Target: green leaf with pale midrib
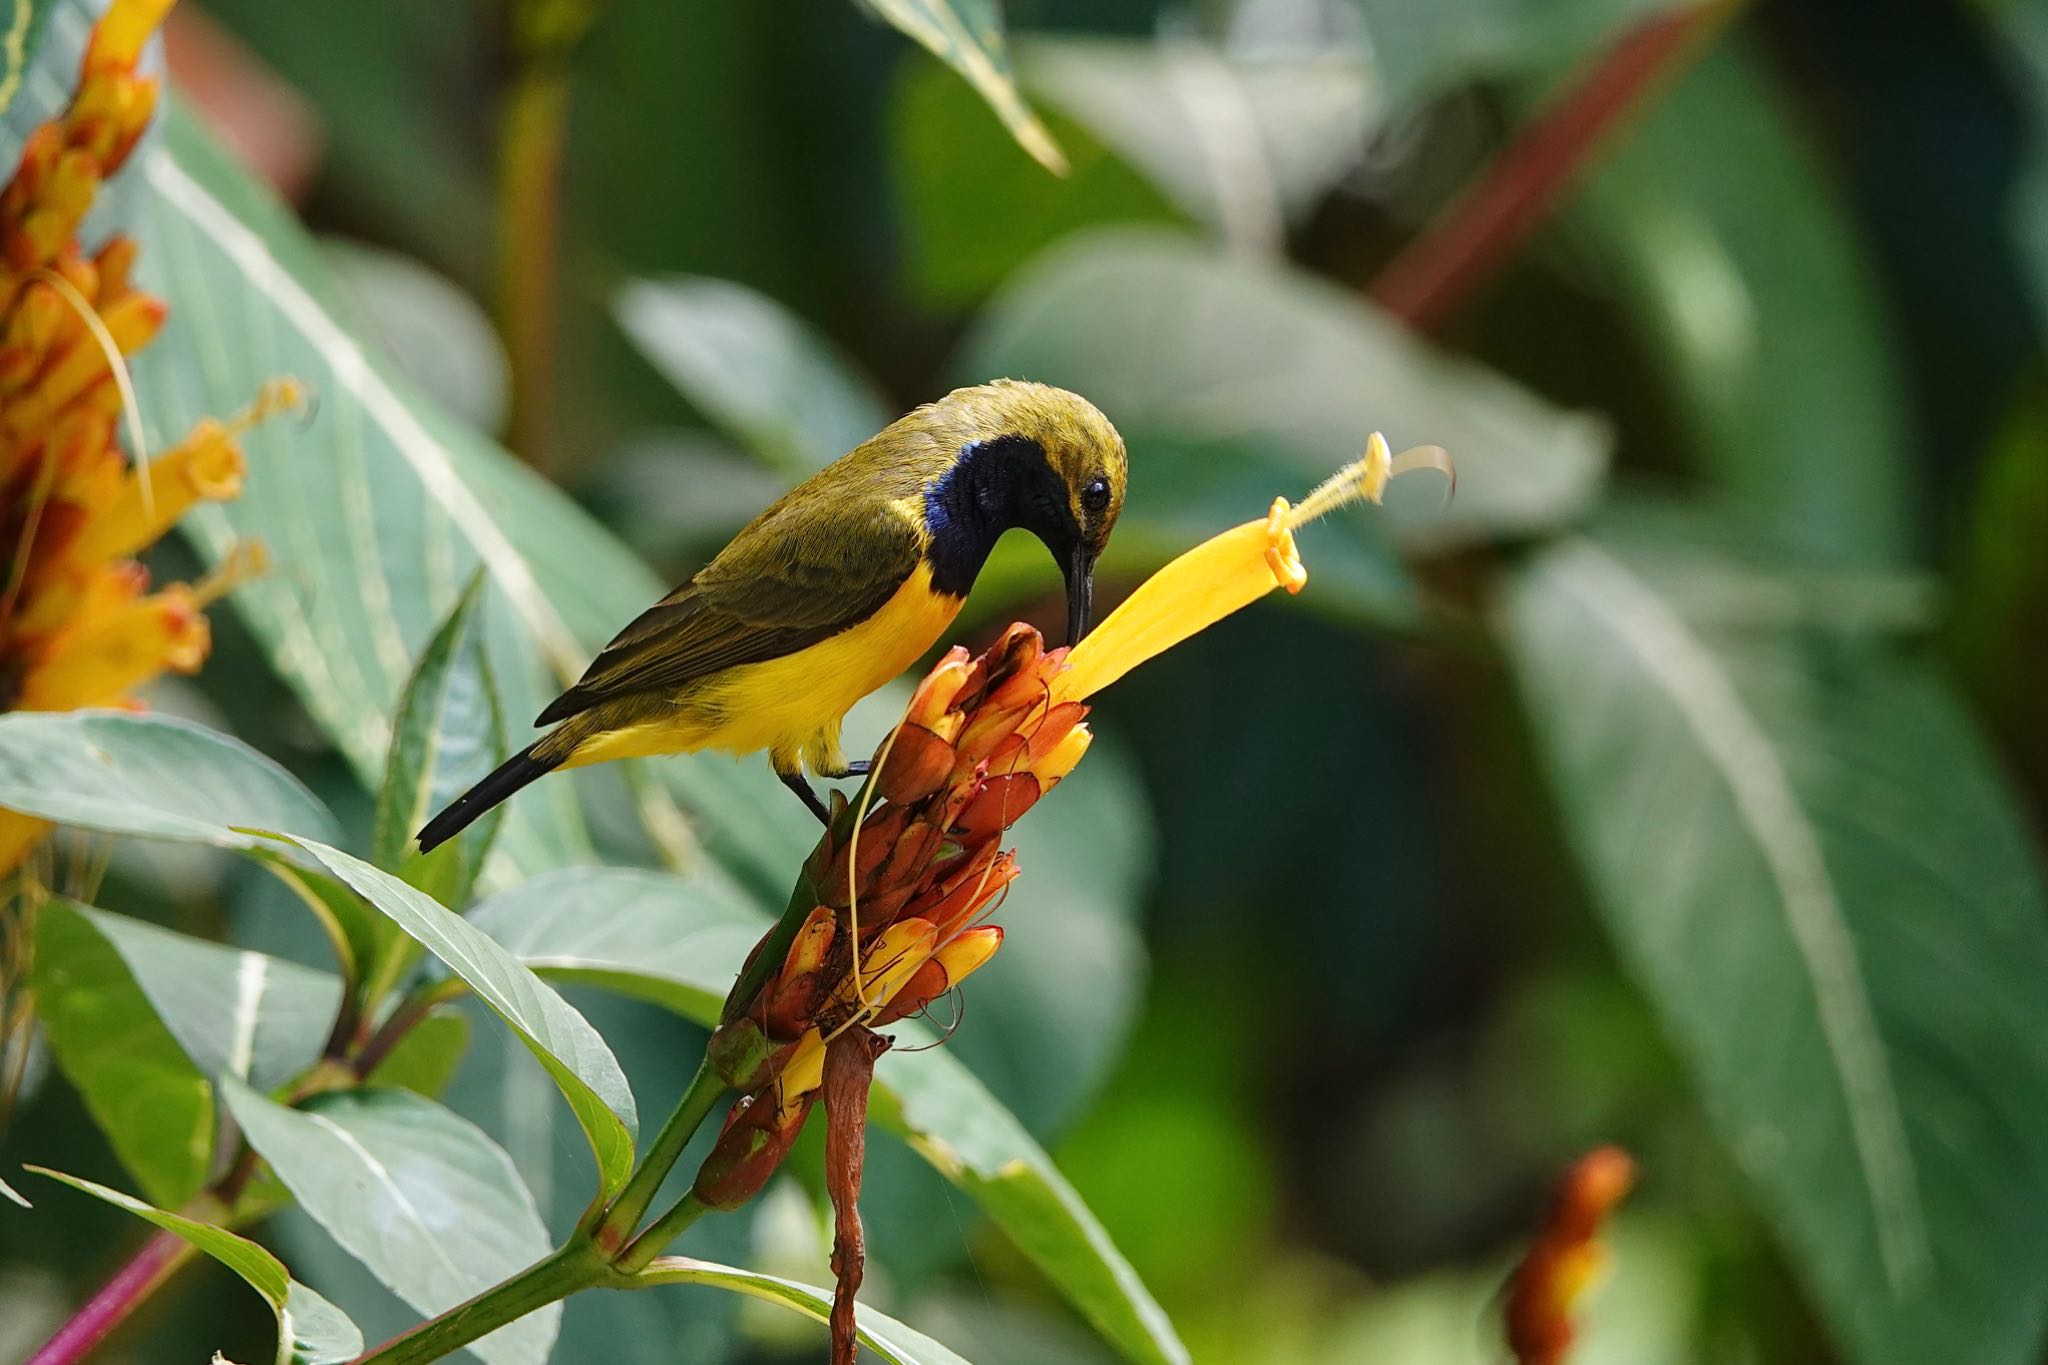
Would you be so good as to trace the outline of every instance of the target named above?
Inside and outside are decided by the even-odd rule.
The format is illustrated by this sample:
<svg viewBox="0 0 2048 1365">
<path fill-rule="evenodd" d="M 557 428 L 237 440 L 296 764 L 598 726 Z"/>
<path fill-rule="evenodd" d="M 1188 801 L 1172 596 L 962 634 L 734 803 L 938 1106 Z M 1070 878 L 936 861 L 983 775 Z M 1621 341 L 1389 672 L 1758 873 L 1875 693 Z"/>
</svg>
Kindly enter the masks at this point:
<svg viewBox="0 0 2048 1365">
<path fill-rule="evenodd" d="M 821 1322 L 828 1320 L 832 1302 L 832 1291 L 761 1273 L 686 1257 L 661 1257 L 639 1276 L 646 1284 L 703 1285 L 741 1293 L 789 1308 Z M 857 1332 L 861 1341 L 889 1365 L 968 1365 L 960 1356 L 915 1330 L 863 1304 L 856 1309 Z"/>
<path fill-rule="evenodd" d="M 268 956 L 180 934 L 143 921 L 81 905 L 64 903 L 44 909 L 81 915 L 122 958 L 144 995 L 202 1075 L 214 1080 L 229 1075 L 266 1089 L 283 1083 L 314 1061 L 328 1036 L 341 995 L 341 982 L 332 975 Z"/>
<path fill-rule="evenodd" d="M 14 712 L 0 717 L 0 806 L 61 824 L 105 832 L 247 849 L 261 841 L 235 832 L 230 826 L 251 826 L 332 838 L 334 821 L 316 797 L 276 763 L 237 740 L 180 717 L 112 711 L 75 711 L 59 713 Z"/>
<path fill-rule="evenodd" d="M 545 1256 L 551 1247 L 539 1214 L 511 1159 L 482 1130 L 430 1100 L 401 1089 L 340 1092 L 312 1099 L 299 1109 L 285 1108 L 232 1081 L 224 1086 L 226 1102 L 249 1140 L 308 1213 L 382 1282 L 420 1312 L 431 1315 L 456 1306 Z M 544 1365 L 559 1323 L 560 1305 L 548 1305 L 466 1348 L 491 1365 Z"/>
<path fill-rule="evenodd" d="M 414 835 L 429 819 L 503 762 L 507 753 L 502 712 L 475 619 L 486 577 L 480 566 L 419 657 L 397 705 L 392 742 L 375 810 L 371 860 L 449 905 L 464 905 L 503 819 L 503 805 L 490 809 L 457 838 L 424 855 L 417 848 Z"/>
<path fill-rule="evenodd" d="M 610 1049 L 585 1018 L 482 931 L 412 887 L 351 855 L 312 840 L 296 841 L 463 978 L 480 999 L 516 1030 L 564 1094 L 591 1144 L 603 1188 L 610 1192 L 622 1185 L 633 1164 L 637 1115 L 632 1092 Z"/>
<path fill-rule="evenodd" d="M 998 0 L 863 0 L 868 7 L 952 67 L 980 93 L 1020 145 L 1051 172 L 1064 175 L 1068 166 L 1064 155 L 1017 90 L 1007 52 Z"/>
<path fill-rule="evenodd" d="M 1589 175 L 1573 214 L 1588 236 L 1588 265 L 1607 277 L 1673 395 L 1696 463 L 1733 504 L 1790 540 L 1879 562 L 1900 562 L 1911 544 L 1916 478 L 1911 391 L 1873 252 L 1797 118 L 1795 91 L 1773 87 L 1769 65 L 1737 38 L 1708 53 L 1654 104 Z"/>
<path fill-rule="evenodd" d="M 270 1304 L 279 1324 L 278 1365 L 334 1365 L 354 1359 L 364 1349 L 361 1334 L 345 1314 L 309 1288 L 291 1279 L 284 1265 L 261 1246 L 230 1231 L 157 1208 L 102 1185 L 40 1166 L 29 1168 L 109 1203 L 176 1235 L 235 1272 Z"/>
<path fill-rule="evenodd" d="M 947 1049 L 916 1047 L 933 1040 L 912 1024 L 891 1028 L 909 1044 L 886 1055 L 878 1072 L 872 1116 L 904 1138 L 949 1179 L 971 1195 L 1109 1339 L 1134 1361 L 1179 1361 L 1187 1358 L 1168 1320 L 1084 1204 L 1023 1127 Z M 505 936 L 506 945 L 542 973 L 602 985 L 653 1001 L 706 1025 L 714 1024 L 737 970 L 769 920 L 718 890 L 656 872 L 563 872 L 488 899 L 469 916 L 473 925 Z M 572 884 L 582 892 L 578 914 L 560 908 Z"/>
<path fill-rule="evenodd" d="M 2014 1365 L 2036 1358 L 2043 1332 L 2048 1253 L 2037 1231 L 2048 1212 L 2048 1045 L 2048 897 L 2011 800 L 1952 697 L 1890 640 L 1855 634 L 1824 609 L 1795 615 L 1745 613 L 1726 582 L 1733 563 L 1758 565 L 1756 601 L 1777 603 L 1793 580 L 1765 560 L 1690 557 L 1678 536 L 1620 527 L 1597 540 L 1571 539 L 1539 555 L 1515 580 L 1503 619 L 1510 654 L 1597 906 L 1693 1071 L 1706 1105 L 1850 1358 L 1872 1365 L 1944 1360 Z"/>
<path fill-rule="evenodd" d="M 32 982 L 38 1015 L 58 1062 L 120 1159 L 154 1203 L 172 1208 L 185 1203 L 202 1185 L 213 1150 L 214 1104 L 212 1089 L 159 1017 L 120 953 L 84 916 L 60 903 L 51 903 L 38 914 Z"/>
</svg>

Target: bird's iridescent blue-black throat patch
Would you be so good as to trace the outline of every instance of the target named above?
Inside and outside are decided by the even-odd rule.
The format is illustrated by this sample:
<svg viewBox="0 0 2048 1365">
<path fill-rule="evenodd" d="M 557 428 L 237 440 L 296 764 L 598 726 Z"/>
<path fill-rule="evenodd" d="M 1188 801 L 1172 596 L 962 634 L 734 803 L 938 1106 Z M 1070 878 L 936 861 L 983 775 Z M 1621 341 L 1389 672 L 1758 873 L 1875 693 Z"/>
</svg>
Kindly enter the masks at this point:
<svg viewBox="0 0 2048 1365">
<path fill-rule="evenodd" d="M 938 593 L 965 598 L 1000 535 L 1012 528 L 1028 529 L 1060 554 L 1081 534 L 1071 512 L 1066 489 L 1037 440 L 1018 434 L 1008 434 L 968 444 L 953 465 L 926 489 L 926 523 L 931 539 L 924 555 L 931 568 L 931 588 Z"/>
</svg>

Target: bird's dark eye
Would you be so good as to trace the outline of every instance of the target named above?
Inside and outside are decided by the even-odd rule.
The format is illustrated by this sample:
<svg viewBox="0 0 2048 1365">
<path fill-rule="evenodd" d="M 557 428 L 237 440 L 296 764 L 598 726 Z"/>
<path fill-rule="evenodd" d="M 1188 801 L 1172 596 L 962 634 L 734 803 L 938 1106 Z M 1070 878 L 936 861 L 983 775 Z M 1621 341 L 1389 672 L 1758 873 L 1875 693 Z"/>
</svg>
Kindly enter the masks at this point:
<svg viewBox="0 0 2048 1365">
<path fill-rule="evenodd" d="M 1107 480 L 1097 477 L 1084 486 L 1081 496 L 1083 507 L 1090 512 L 1100 512 L 1108 506 L 1110 499 L 1110 489 Z"/>
</svg>

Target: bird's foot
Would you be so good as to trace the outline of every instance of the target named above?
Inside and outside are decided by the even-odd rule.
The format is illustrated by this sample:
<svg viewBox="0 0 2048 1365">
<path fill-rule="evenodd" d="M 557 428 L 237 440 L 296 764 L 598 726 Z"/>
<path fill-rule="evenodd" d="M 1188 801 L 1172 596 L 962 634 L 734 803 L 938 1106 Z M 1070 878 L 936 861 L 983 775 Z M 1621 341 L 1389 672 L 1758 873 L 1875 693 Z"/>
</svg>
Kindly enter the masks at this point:
<svg viewBox="0 0 2048 1365">
<path fill-rule="evenodd" d="M 779 772 L 778 776 L 785 786 L 795 793 L 823 824 L 830 825 L 831 816 L 826 806 L 800 772 L 784 773 Z"/>
</svg>

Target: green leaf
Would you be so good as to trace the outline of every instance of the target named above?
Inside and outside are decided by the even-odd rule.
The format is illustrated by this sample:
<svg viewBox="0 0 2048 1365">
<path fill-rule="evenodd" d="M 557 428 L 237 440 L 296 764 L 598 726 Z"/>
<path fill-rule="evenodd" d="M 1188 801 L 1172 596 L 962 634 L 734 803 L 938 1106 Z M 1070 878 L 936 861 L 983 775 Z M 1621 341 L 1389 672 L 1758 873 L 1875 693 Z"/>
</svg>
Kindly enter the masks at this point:
<svg viewBox="0 0 2048 1365">
<path fill-rule="evenodd" d="M 512 1026 L 561 1089 L 591 1144 L 604 1191 L 619 1189 L 632 1168 L 637 1118 L 633 1094 L 611 1051 L 583 1016 L 486 934 L 407 884 L 339 850 L 309 840 L 297 842 L 458 974 L 486 1005 Z"/>
<path fill-rule="evenodd" d="M 364 1349 L 363 1337 L 346 1315 L 314 1291 L 290 1278 L 286 1267 L 261 1246 L 230 1231 L 166 1211 L 96 1183 L 42 1167 L 29 1168 L 122 1209 L 182 1239 L 235 1272 L 271 1305 L 279 1326 L 278 1365 L 334 1365 L 355 1359 Z"/>
<path fill-rule="evenodd" d="M 692 1019 L 715 1021 L 741 961 L 760 937 L 767 920 L 750 899 L 708 878 L 683 879 L 672 874 L 634 869 L 571 869 L 533 879 L 485 900 L 466 917 L 468 923 L 543 977 L 590 984 L 647 1001 Z"/>
<path fill-rule="evenodd" d="M 1127 1357 L 1145 1362 L 1187 1359 L 1167 1319 L 1100 1225 L 1026 1130 L 947 1048 L 916 1049 L 931 1037 L 911 1024 L 891 1028 L 909 1044 L 886 1055 L 879 1068 L 872 1114 L 975 1200 L 1060 1289 Z M 565 873 L 494 897 L 475 910 L 473 922 L 507 935 L 507 945 L 542 974 L 599 985 L 663 1005 L 707 1026 L 715 1023 L 726 992 L 768 920 L 711 887 L 654 872 Z"/>
<path fill-rule="evenodd" d="M 239 824 L 333 838 L 334 821 L 315 796 L 277 764 L 237 740 L 189 721 L 164 715 L 106 711 L 79 711 L 60 713 L 15 712 L 0 717 L 0 806 L 57 823 L 103 832 L 207 844 L 227 848 L 248 848 L 259 842 L 230 828 Z"/>
<path fill-rule="evenodd" d="M 783 1306 L 824 1323 L 830 1317 L 832 1291 L 757 1272 L 681 1256 L 660 1257 L 636 1278 L 649 1284 L 704 1285 L 729 1290 Z M 913 1329 L 862 1304 L 856 1310 L 856 1329 L 859 1340 L 889 1365 L 968 1365 L 959 1355 Z"/>
<path fill-rule="evenodd" d="M 1008 59 L 1000 11 L 995 0 L 864 0 L 865 5 L 954 69 L 985 99 L 1020 146 L 1055 176 L 1066 174 L 1067 161 L 1048 131 L 1019 94 Z"/>
<path fill-rule="evenodd" d="M 446 904 L 464 905 L 502 821 L 503 806 L 488 811 L 462 835 L 423 855 L 414 842 L 415 833 L 432 817 L 505 760 L 504 722 L 484 648 L 477 610 L 486 580 L 480 567 L 421 654 L 399 700 L 384 780 L 377 799 L 372 846 L 374 862 Z"/>
<path fill-rule="evenodd" d="M 1589 265 L 1609 278 L 1675 395 L 1697 458 L 1727 500 L 1792 543 L 1882 562 L 1899 561 L 1910 544 L 1915 493 L 1913 404 L 1875 263 L 1844 198 L 1807 140 L 1788 91 L 1775 88 L 1757 55 L 1739 45 L 1709 53 L 1643 117 L 1590 177 L 1576 217 L 1586 230 Z"/>
<path fill-rule="evenodd" d="M 212 1090 L 155 1011 L 120 953 L 83 915 L 53 903 L 38 915 L 32 982 L 38 1013 L 58 1062 L 122 1162 L 155 1204 L 176 1207 L 190 1198 L 204 1182 L 213 1148 L 214 1112 Z"/>
<path fill-rule="evenodd" d="M 1948 1360 L 2014 1365 L 2037 1358 L 2048 1313 L 2048 1105 L 2048 906 L 2033 848 L 1992 760 L 1937 677 L 1883 636 L 1841 624 L 1849 598 L 1822 580 L 1806 585 L 1758 555 L 1699 554 L 1663 521 L 1641 521 L 1544 550 L 1515 579 L 1505 602 L 1504 635 L 1567 826 L 1606 924 L 1691 1069 L 1705 1105 L 1849 1357 L 1866 1365 Z"/>
<path fill-rule="evenodd" d="M 870 380 L 824 336 L 773 299 L 737 283 L 703 277 L 673 276 L 628 283 L 613 301 L 614 316 L 645 357 L 711 421 L 747 446 L 755 455 L 793 477 L 806 476 L 869 439 L 892 419 L 890 407 Z"/>
<path fill-rule="evenodd" d="M 508 362 L 501 341 L 484 309 L 454 283 L 406 255 L 363 242 L 329 237 L 320 241 L 324 257 L 339 279 L 341 291 L 355 304 L 362 336 L 377 343 L 399 370 L 481 432 L 496 431 L 504 427 L 509 407 Z"/>
<path fill-rule="evenodd" d="M 29 73 L 38 56 L 52 10 L 56 7 L 54 0 L 5 0 L 0 5 L 0 114 L 10 110 L 17 96 L 22 93 Z M 28 114 L 30 118 L 42 118 L 44 112 L 39 107 Z M 9 124 L 25 124 L 28 120 L 18 115 Z"/>
<path fill-rule="evenodd" d="M 947 71 L 930 62 L 907 62 L 896 82 L 889 110 L 892 175 L 906 242 L 906 274 L 919 299 L 933 309 L 953 309 L 978 302 L 1035 253 L 1071 232 L 1108 223 L 1181 222 L 1184 215 L 1172 201 L 1089 131 L 1054 108 L 1046 116 L 1071 160 L 1070 175 L 1055 183 L 973 108 L 974 95 Z"/>
<path fill-rule="evenodd" d="M 33 1208 L 31 1202 L 17 1191 L 13 1186 L 3 1179 L 0 1179 L 0 1195 L 13 1202 L 23 1208 Z"/>
<path fill-rule="evenodd" d="M 452 1009 L 436 1009 L 412 1027 L 365 1080 L 367 1085 L 410 1090 L 433 1099 L 446 1089 L 467 1050 L 470 1038 L 470 1025 L 464 1014 Z"/>
<path fill-rule="evenodd" d="M 1381 119 L 1377 74 L 1362 57 L 1331 51 L 1311 55 L 1233 56 L 1192 39 L 1146 40 L 1035 37 L 1019 42 L 1017 59 L 1024 87 L 1037 101 L 1078 121 L 1197 221 L 1235 244 L 1278 251 L 1286 225 L 1301 222 L 1340 176 L 1356 162 Z"/>
<path fill-rule="evenodd" d="M 404 1090 L 337 1092 L 315 1097 L 299 1110 L 279 1105 L 232 1081 L 223 1096 L 246 1136 L 308 1213 L 385 1285 L 421 1313 L 437 1315 L 547 1256 L 551 1246 L 536 1205 L 508 1155 L 480 1129 L 432 1101 Z M 466 1348 L 489 1365 L 544 1365 L 559 1324 L 561 1306 L 549 1304 Z"/>
<path fill-rule="evenodd" d="M 1472 82 L 1534 72 L 1550 73 L 1589 55 L 1619 35 L 1626 23 L 1676 6 L 1679 0 L 1549 0 L 1537 5 L 1518 0 L 1471 0 L 1453 7 L 1428 0 L 1354 0 L 1365 24 L 1365 45 L 1387 84 L 1390 104 L 1406 110 L 1434 95 Z"/>
<path fill-rule="evenodd" d="M 213 558 L 246 536 L 265 540 L 279 571 L 236 592 L 234 600 L 283 676 L 371 790 L 381 782 L 396 701 L 414 659 L 480 562 L 492 584 L 481 607 L 486 648 L 506 714 L 534 716 L 615 632 L 667 588 L 567 497 L 394 376 L 339 320 L 348 314 L 320 252 L 294 218 L 173 106 L 156 141 L 127 173 L 140 186 L 143 284 L 169 300 L 171 317 L 156 341 L 134 359 L 137 386 L 156 441 L 175 437 L 202 414 L 234 412 L 274 375 L 294 374 L 318 399 L 307 418 L 269 421 L 241 438 L 253 473 L 240 500 L 190 514 L 180 525 Z M 781 879 L 789 864 L 767 811 L 773 776 L 711 758 L 660 764 L 661 780 L 701 817 L 701 831 L 719 856 Z M 523 874 L 595 861 L 579 814 L 576 777 L 556 775 L 509 802 L 494 857 Z"/>
<path fill-rule="evenodd" d="M 231 1076 L 267 1090 L 285 1082 L 316 1059 L 331 1030 L 341 995 L 340 982 L 333 976 L 278 959 L 177 933 L 149 923 L 77 904 L 57 902 L 41 912 L 81 916 L 119 954 L 140 990 L 203 1077 Z"/>
<path fill-rule="evenodd" d="M 954 372 L 965 377 L 1020 373 L 1085 392 L 1121 428 L 1138 470 L 1155 461 L 1170 479 L 1195 475 L 1221 449 L 1255 449 L 1292 477 L 1250 507 L 1204 508 L 1216 530 L 1261 515 L 1275 493 L 1295 497 L 1361 452 L 1370 431 L 1382 430 L 1394 448 L 1434 443 L 1450 450 L 1459 467 L 1459 496 L 1444 506 L 1440 482 L 1395 485 L 1384 512 L 1339 514 L 1332 527 L 1362 537 L 1380 535 L 1382 523 L 1408 542 L 1434 547 L 1548 529 L 1579 515 L 1598 491 L 1610 451 L 1607 433 L 1596 419 L 1556 409 L 1472 362 L 1435 351 L 1394 321 L 1337 287 L 1276 263 L 1242 260 L 1168 233 L 1106 230 L 1078 238 L 1048 253 L 993 302 L 963 345 Z M 1313 575 L 1317 560 L 1311 543 L 1303 546 Z"/>
</svg>

